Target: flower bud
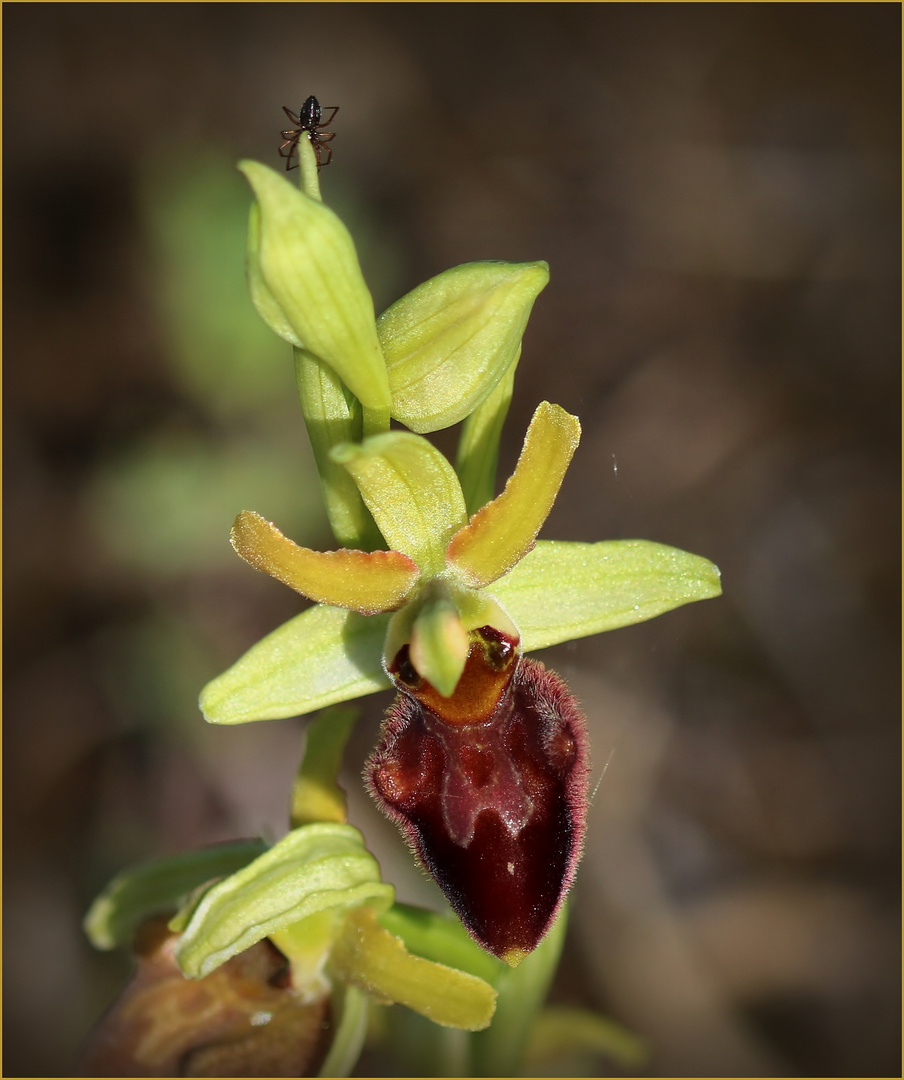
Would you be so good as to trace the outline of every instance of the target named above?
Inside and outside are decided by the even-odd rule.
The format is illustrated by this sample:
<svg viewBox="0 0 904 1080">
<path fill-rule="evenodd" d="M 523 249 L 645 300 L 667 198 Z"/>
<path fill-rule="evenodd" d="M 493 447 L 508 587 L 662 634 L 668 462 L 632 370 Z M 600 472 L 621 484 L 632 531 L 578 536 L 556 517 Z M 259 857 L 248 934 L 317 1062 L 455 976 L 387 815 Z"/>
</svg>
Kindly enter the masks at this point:
<svg viewBox="0 0 904 1080">
<path fill-rule="evenodd" d="M 377 327 L 387 366 L 392 394 L 392 416 L 418 434 L 442 429 L 463 420 L 489 395 L 515 361 L 533 303 L 549 279 L 548 265 L 542 261 L 522 264 L 488 261 L 465 264 L 433 277 L 400 299 L 379 317 Z"/>
<path fill-rule="evenodd" d="M 276 172 L 254 161 L 243 161 L 240 167 L 254 190 L 259 206 L 259 217 L 252 213 L 250 235 L 249 271 L 256 308 L 273 330 L 297 346 L 306 348 L 331 366 L 365 407 L 375 410 L 387 410 L 390 402 L 389 385 L 375 325 L 372 299 L 364 281 L 351 237 L 339 218 L 320 202 L 306 196 Z"/>
</svg>

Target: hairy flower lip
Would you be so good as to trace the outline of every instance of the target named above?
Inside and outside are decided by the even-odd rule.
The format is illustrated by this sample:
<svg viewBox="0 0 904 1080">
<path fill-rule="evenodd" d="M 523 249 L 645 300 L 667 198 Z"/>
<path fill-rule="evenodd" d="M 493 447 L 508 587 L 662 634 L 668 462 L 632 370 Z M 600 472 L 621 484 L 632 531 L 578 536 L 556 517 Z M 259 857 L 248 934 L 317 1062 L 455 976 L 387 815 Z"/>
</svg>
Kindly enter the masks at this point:
<svg viewBox="0 0 904 1080">
<path fill-rule="evenodd" d="M 533 950 L 551 927 L 573 881 L 585 834 L 589 753 L 585 720 L 564 682 L 536 660 L 521 659 L 485 724 L 460 726 L 443 714 L 444 702 L 435 698 L 426 703 L 409 692 L 401 692 L 385 716 L 379 743 L 365 766 L 365 781 L 378 806 L 399 828 L 421 864 L 432 874 L 468 931 L 481 946 L 512 966 Z"/>
</svg>

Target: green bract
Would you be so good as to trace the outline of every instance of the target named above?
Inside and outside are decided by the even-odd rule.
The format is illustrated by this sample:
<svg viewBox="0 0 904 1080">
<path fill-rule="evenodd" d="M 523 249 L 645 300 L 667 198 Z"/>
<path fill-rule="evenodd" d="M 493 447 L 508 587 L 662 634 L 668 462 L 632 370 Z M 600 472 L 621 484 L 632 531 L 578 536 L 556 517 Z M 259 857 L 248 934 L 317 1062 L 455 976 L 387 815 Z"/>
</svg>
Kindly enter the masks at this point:
<svg viewBox="0 0 904 1080">
<path fill-rule="evenodd" d="M 489 261 L 462 265 L 442 273 L 414 289 L 380 316 L 377 327 L 387 366 L 392 394 L 392 416 L 414 431 L 424 433 L 445 428 L 466 418 L 490 394 L 516 360 L 533 302 L 549 280 L 549 269 L 545 262 L 517 264 Z"/>
</svg>

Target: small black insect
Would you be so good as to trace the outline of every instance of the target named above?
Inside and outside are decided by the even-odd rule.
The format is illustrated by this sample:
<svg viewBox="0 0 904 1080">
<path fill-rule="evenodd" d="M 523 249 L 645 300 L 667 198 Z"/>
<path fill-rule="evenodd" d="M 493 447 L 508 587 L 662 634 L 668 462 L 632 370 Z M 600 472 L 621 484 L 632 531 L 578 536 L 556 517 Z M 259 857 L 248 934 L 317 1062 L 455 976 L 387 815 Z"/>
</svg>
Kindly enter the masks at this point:
<svg viewBox="0 0 904 1080">
<path fill-rule="evenodd" d="M 322 130 L 333 121 L 339 107 L 330 107 L 322 108 L 317 98 L 312 95 L 306 99 L 297 116 L 284 106 L 284 111 L 296 127 L 292 129 L 282 131 L 283 143 L 279 149 L 280 155 L 286 159 L 286 171 L 298 166 L 291 163 L 296 152 L 299 140 L 306 132 L 316 155 L 318 169 L 330 163 L 332 155 L 331 147 L 324 145 L 335 137 L 335 133 Z M 321 156 L 324 149 L 327 155 L 324 161 Z M 329 113 L 328 117 L 324 118 L 324 112 Z"/>
</svg>

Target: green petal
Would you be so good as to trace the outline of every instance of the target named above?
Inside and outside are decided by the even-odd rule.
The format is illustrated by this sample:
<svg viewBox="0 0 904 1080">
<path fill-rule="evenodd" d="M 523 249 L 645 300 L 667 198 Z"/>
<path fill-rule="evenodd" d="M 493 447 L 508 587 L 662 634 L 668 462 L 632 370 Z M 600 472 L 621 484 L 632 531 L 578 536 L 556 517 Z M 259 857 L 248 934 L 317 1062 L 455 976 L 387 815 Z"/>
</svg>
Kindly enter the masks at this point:
<svg viewBox="0 0 904 1080">
<path fill-rule="evenodd" d="M 521 630 L 523 648 L 527 651 L 640 622 L 686 604 L 721 595 L 719 568 L 706 559 L 663 544 L 640 540 L 587 543 L 542 541 L 507 575 L 494 584 L 492 591 Z"/>
<path fill-rule="evenodd" d="M 399 551 L 362 552 L 343 548 L 335 551 L 321 552 L 299 546 L 287 538 L 271 523 L 255 512 L 243 511 L 237 515 L 229 538 L 237 553 L 255 569 L 265 572 L 316 602 L 351 609 L 366 616 L 398 608 L 419 579 L 418 566 Z"/>
<path fill-rule="evenodd" d="M 331 966 L 341 978 L 379 997 L 405 1005 L 440 1025 L 474 1031 L 486 1028 L 494 1014 L 496 991 L 479 977 L 409 954 L 402 940 L 381 927 L 373 910 L 362 907 L 348 916 L 344 933 L 338 935 L 331 956 Z"/>
<path fill-rule="evenodd" d="M 392 432 L 367 439 L 361 444 L 337 447 L 333 452 L 334 459 L 346 467 L 357 483 L 365 502 L 390 548 L 403 553 L 413 559 L 425 577 L 432 577 L 445 569 L 445 549 L 453 533 L 466 523 L 466 511 L 460 484 L 452 467 L 442 453 L 421 437 L 407 432 Z"/>
<path fill-rule="evenodd" d="M 385 356 L 392 393 L 392 416 L 414 431 L 424 433 L 447 427 L 467 417 L 495 387 L 517 356 L 533 302 L 549 280 L 548 265 L 542 262 L 520 264 L 488 261 L 466 264 L 449 270 L 415 288 L 380 316 L 377 327 Z"/>
<path fill-rule="evenodd" d="M 366 617 L 337 608 L 318 605 L 301 613 L 255 644 L 230 668 L 205 686 L 200 697 L 200 707 L 208 723 L 234 724 L 302 715 L 324 707 L 388 688 L 391 684 L 381 665 L 383 644 L 389 615 Z"/>
<path fill-rule="evenodd" d="M 480 589 L 509 571 L 530 550 L 552 507 L 580 437 L 580 422 L 558 406 L 542 401 L 532 418 L 515 471 L 508 481 L 502 494 L 485 506 L 451 540 L 446 556 L 447 562 L 467 585 Z"/>
<path fill-rule="evenodd" d="M 257 239 L 254 287 L 258 294 L 258 310 L 264 312 L 260 303 L 261 287 L 268 291 L 283 317 L 270 323 L 279 334 L 287 323 L 294 335 L 293 344 L 308 349 L 330 365 L 365 406 L 388 413 L 391 398 L 385 365 L 375 327 L 373 302 L 365 284 L 350 235 L 338 217 L 324 205 L 300 192 L 280 174 L 258 162 L 242 161 L 239 166 L 253 188 L 261 209 Z"/>
<path fill-rule="evenodd" d="M 193 890 L 209 881 L 237 871 L 268 849 L 263 840 L 246 840 L 218 845 L 137 866 L 117 875 L 92 904 L 84 920 L 84 929 L 92 944 L 99 949 L 110 949 L 131 943 L 136 929 L 148 916 L 170 913 L 181 905 Z"/>
<path fill-rule="evenodd" d="M 291 832 L 255 861 L 209 889 L 197 904 L 176 947 L 175 956 L 183 972 L 190 978 L 202 978 L 232 957 L 267 936 L 319 912 L 348 910 L 363 904 L 384 908 L 392 904 L 394 889 L 381 883 L 378 862 L 366 851 L 361 833 L 347 825 L 327 823 L 304 826 Z"/>
</svg>

